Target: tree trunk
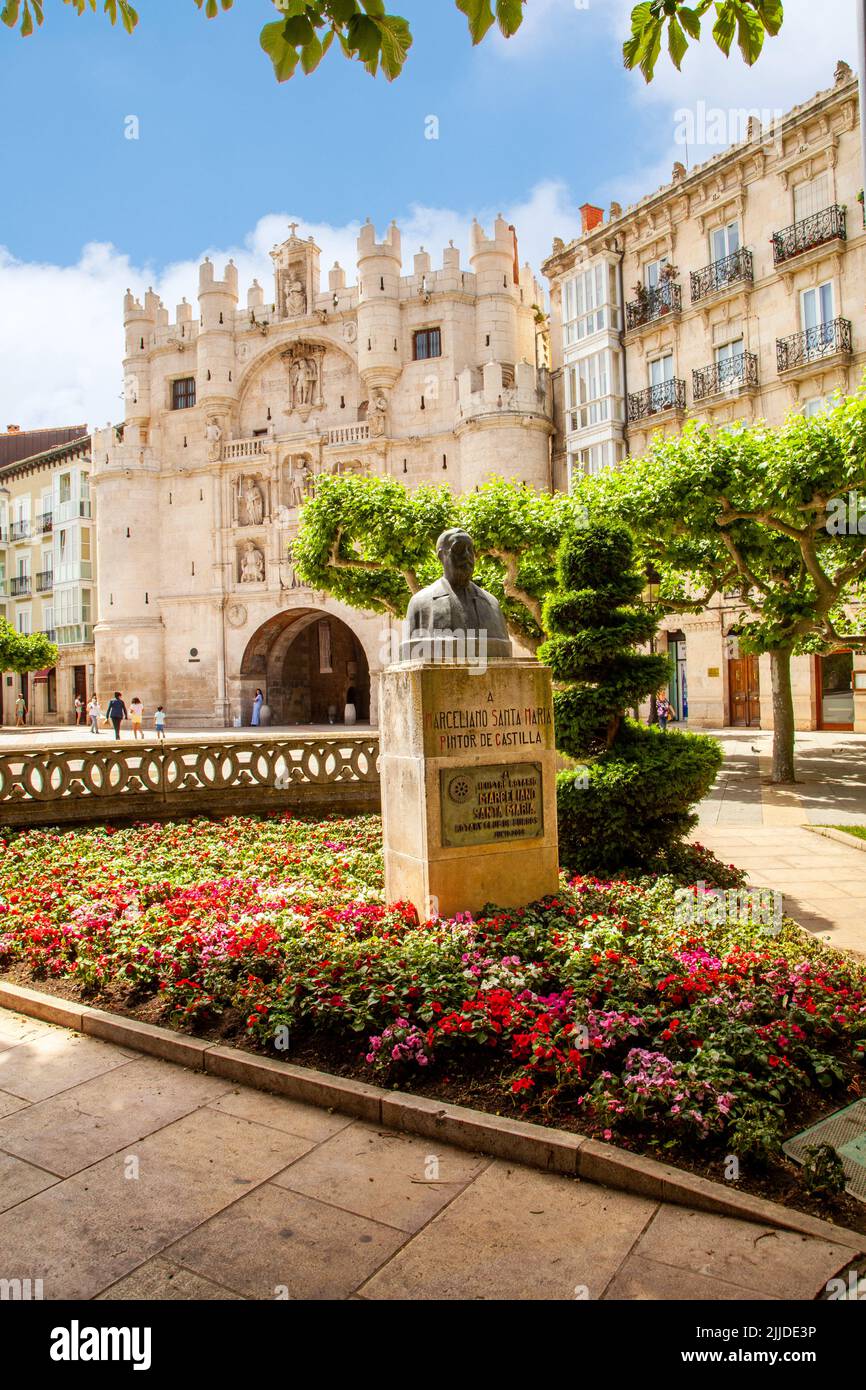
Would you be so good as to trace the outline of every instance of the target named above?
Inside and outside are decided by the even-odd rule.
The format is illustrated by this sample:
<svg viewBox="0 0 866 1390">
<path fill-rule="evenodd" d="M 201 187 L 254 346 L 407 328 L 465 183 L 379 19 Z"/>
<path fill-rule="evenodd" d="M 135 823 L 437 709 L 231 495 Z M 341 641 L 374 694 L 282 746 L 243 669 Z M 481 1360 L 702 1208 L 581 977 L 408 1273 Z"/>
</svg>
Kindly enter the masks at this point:
<svg viewBox="0 0 866 1390">
<path fill-rule="evenodd" d="M 791 648 L 781 648 L 770 652 L 771 661 L 774 733 L 773 748 L 772 781 L 775 785 L 796 782 L 794 749 L 795 745 L 794 710 L 791 682 Z"/>
</svg>

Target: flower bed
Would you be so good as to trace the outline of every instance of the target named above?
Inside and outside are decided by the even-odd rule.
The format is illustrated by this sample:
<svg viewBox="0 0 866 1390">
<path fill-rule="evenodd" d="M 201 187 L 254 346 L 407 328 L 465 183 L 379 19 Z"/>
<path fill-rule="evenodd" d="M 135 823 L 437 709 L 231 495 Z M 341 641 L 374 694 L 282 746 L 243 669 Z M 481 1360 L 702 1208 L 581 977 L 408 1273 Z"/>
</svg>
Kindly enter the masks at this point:
<svg viewBox="0 0 866 1390">
<path fill-rule="evenodd" d="M 766 1158 L 796 1121 L 858 1095 L 866 1046 L 866 969 L 788 925 L 767 927 L 736 895 L 706 901 L 670 876 L 635 883 L 576 878 L 554 898 L 528 908 L 418 924 L 411 907 L 383 904 L 379 819 L 371 817 L 313 823 L 287 816 L 139 825 L 128 829 L 20 833 L 3 844 L 0 898 L 0 969 L 18 978 L 51 981 L 192 1031 L 231 1036 L 278 1056 L 309 1060 L 384 1082 L 552 1121 L 635 1146 Z"/>
</svg>

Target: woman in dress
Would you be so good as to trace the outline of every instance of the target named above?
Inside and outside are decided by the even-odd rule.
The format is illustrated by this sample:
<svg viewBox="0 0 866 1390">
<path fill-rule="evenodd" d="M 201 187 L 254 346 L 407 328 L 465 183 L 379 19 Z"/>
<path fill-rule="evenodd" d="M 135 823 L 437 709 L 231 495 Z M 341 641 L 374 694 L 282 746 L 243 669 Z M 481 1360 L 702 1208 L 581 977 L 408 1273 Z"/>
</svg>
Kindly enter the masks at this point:
<svg viewBox="0 0 866 1390">
<path fill-rule="evenodd" d="M 251 727 L 259 727 L 261 720 L 261 711 L 264 700 L 262 689 L 257 689 L 255 695 L 253 703 L 251 723 Z"/>
</svg>

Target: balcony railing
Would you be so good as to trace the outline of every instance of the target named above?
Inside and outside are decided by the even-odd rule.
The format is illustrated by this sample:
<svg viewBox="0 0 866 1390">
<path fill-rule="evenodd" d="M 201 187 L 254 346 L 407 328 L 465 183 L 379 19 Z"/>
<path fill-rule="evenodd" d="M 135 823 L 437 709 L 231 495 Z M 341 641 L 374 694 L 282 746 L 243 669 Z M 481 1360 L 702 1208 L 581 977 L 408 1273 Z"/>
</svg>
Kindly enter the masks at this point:
<svg viewBox="0 0 866 1390">
<path fill-rule="evenodd" d="M 734 394 L 741 390 L 758 387 L 758 360 L 756 354 L 745 352 L 701 369 L 693 370 L 693 397 L 696 402 L 715 396 L 729 393 Z"/>
<path fill-rule="evenodd" d="M 9 578 L 9 589 L 11 597 L 16 597 L 27 596 L 31 594 L 31 577 L 28 575 Z"/>
<path fill-rule="evenodd" d="M 327 442 L 330 445 L 355 444 L 367 442 L 371 437 L 371 426 L 366 421 L 345 426 L 333 428 L 328 431 Z"/>
<path fill-rule="evenodd" d="M 838 205 L 833 205 L 779 232 L 773 233 L 774 262 L 777 266 L 830 241 L 847 239 L 846 222 L 846 208 Z"/>
<path fill-rule="evenodd" d="M 30 539 L 31 534 L 31 523 L 29 519 L 23 520 L 13 521 L 10 526 L 10 540 L 15 541 Z"/>
<path fill-rule="evenodd" d="M 633 423 L 672 410 L 685 411 L 685 380 L 674 378 L 628 396 L 628 422 Z"/>
<path fill-rule="evenodd" d="M 712 263 L 699 271 L 693 271 L 690 276 L 691 298 L 693 304 L 712 296 L 727 287 L 740 282 L 753 283 L 754 278 L 752 252 L 742 248 L 735 252 Z"/>
<path fill-rule="evenodd" d="M 53 527 L 53 513 L 42 513 L 37 519 L 37 527 L 43 534 L 52 532 Z"/>
<path fill-rule="evenodd" d="M 37 572 L 35 577 L 36 589 L 37 592 L 44 592 L 53 589 L 53 569 Z"/>
<path fill-rule="evenodd" d="M 44 636 L 52 643 L 56 643 L 57 636 L 56 629 L 52 628 L 48 628 L 42 630 Z"/>
<path fill-rule="evenodd" d="M 840 318 L 777 341 L 777 366 L 780 374 L 840 354 L 850 354 L 852 350 L 852 326 L 849 320 Z"/>
<path fill-rule="evenodd" d="M 644 290 L 638 298 L 626 304 L 626 327 L 628 331 L 644 326 L 668 315 L 680 313 L 682 308 L 682 292 L 680 284 L 672 281 L 665 281 L 652 289 Z"/>
</svg>

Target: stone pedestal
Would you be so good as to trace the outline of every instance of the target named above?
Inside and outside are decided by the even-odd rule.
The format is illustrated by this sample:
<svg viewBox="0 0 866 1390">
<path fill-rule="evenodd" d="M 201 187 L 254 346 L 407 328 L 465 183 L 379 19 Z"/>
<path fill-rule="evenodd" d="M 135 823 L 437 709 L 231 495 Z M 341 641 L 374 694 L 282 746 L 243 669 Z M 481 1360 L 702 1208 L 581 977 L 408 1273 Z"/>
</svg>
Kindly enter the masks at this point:
<svg viewBox="0 0 866 1390">
<path fill-rule="evenodd" d="M 477 911 L 490 902 L 505 907 L 522 906 L 558 890 L 558 863 L 555 784 L 556 763 L 550 670 L 533 660 L 492 660 L 483 668 L 468 662 L 404 662 L 387 669 L 380 677 L 380 759 L 387 900 L 414 902 L 421 919 Z"/>
</svg>

